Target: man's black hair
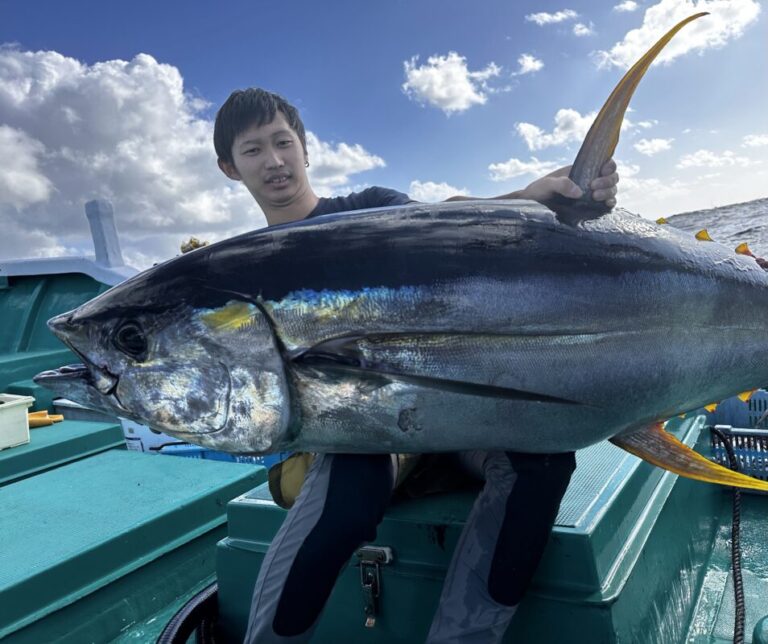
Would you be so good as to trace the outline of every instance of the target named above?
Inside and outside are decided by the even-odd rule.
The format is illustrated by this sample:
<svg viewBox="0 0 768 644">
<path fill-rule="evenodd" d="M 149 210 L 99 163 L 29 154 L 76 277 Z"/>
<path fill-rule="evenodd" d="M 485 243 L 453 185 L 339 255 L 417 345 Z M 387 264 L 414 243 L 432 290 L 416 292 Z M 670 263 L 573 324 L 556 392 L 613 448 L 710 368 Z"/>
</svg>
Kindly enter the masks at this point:
<svg viewBox="0 0 768 644">
<path fill-rule="evenodd" d="M 236 137 L 242 132 L 253 125 L 260 126 L 271 123 L 278 110 L 282 113 L 291 128 L 298 136 L 305 153 L 307 152 L 305 130 L 297 109 L 279 95 L 259 88 L 250 88 L 243 90 L 235 90 L 217 112 L 214 130 L 214 146 L 219 159 L 233 164 L 232 146 Z"/>
</svg>

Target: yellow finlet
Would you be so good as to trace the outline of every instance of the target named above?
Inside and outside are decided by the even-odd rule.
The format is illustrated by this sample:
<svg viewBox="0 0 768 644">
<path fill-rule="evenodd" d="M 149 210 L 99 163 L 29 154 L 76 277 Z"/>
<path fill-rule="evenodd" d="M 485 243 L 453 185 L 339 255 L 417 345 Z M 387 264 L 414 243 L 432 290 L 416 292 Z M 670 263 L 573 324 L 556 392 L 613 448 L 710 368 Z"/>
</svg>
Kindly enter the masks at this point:
<svg viewBox="0 0 768 644">
<path fill-rule="evenodd" d="M 667 219 L 665 217 L 661 217 L 657 219 L 655 223 L 660 224 L 660 225 L 667 224 L 669 223 Z"/>
<path fill-rule="evenodd" d="M 700 241 L 713 241 L 708 232 L 707 229 L 703 229 L 696 233 L 695 238 Z"/>
<path fill-rule="evenodd" d="M 648 428 L 610 439 L 612 443 L 652 464 L 679 475 L 693 479 L 723 485 L 764 491 L 768 491 L 768 481 L 763 481 L 728 469 L 707 459 L 682 443 L 672 435 L 663 430 L 663 424 L 659 423 Z"/>
<path fill-rule="evenodd" d="M 735 250 L 735 253 L 755 257 L 749 248 L 746 242 L 738 245 Z"/>
<path fill-rule="evenodd" d="M 705 410 L 711 413 L 715 411 L 719 403 L 711 403 L 709 404 L 704 406 Z"/>
<path fill-rule="evenodd" d="M 750 400 L 750 399 L 757 390 L 758 392 L 757 388 L 752 390 L 748 391 L 738 394 L 738 397 L 741 401 L 746 403 L 746 402 Z"/>
</svg>

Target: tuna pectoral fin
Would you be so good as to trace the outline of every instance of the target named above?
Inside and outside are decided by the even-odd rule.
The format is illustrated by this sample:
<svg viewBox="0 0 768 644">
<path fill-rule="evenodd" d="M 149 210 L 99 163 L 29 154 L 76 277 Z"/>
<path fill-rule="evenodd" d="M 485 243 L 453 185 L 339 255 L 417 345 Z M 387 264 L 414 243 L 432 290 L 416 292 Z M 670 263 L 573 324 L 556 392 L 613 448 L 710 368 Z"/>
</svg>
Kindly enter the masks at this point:
<svg viewBox="0 0 768 644">
<path fill-rule="evenodd" d="M 306 355 L 297 361 L 329 376 L 354 379 L 358 384 L 365 383 L 374 389 L 395 382 L 404 383 L 426 390 L 439 391 L 464 395 L 542 403 L 549 403 L 565 405 L 583 405 L 584 403 L 554 396 L 512 388 L 417 375 L 355 365 L 337 363 L 316 355 Z"/>
<path fill-rule="evenodd" d="M 568 176 L 583 190 L 583 195 L 577 200 L 559 197 L 546 204 L 557 214 L 559 220 L 572 226 L 580 221 L 595 218 L 611 209 L 603 202 L 597 202 L 592 199 L 590 183 L 600 175 L 601 168 L 613 154 L 619 139 L 619 134 L 623 118 L 636 87 L 655 58 L 680 29 L 690 22 L 707 14 L 706 12 L 701 12 L 682 20 L 671 29 L 633 65 L 617 85 L 598 114 L 584 140 Z"/>
<path fill-rule="evenodd" d="M 617 446 L 655 465 L 679 475 L 701 481 L 742 488 L 768 491 L 768 482 L 764 481 L 730 470 L 710 461 L 681 442 L 663 429 L 660 423 L 649 428 L 632 433 L 618 436 L 609 440 Z"/>
</svg>

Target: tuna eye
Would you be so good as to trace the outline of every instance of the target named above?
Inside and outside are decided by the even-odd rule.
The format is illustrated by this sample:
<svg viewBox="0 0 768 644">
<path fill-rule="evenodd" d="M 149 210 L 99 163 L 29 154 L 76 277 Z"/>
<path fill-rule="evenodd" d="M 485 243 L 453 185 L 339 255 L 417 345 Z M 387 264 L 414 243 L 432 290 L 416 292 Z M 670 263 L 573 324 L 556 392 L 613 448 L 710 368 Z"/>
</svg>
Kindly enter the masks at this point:
<svg viewBox="0 0 768 644">
<path fill-rule="evenodd" d="M 127 322 L 118 328 L 113 337 L 113 343 L 118 350 L 137 360 L 142 360 L 146 357 L 147 349 L 147 340 L 140 326 L 135 322 Z"/>
</svg>

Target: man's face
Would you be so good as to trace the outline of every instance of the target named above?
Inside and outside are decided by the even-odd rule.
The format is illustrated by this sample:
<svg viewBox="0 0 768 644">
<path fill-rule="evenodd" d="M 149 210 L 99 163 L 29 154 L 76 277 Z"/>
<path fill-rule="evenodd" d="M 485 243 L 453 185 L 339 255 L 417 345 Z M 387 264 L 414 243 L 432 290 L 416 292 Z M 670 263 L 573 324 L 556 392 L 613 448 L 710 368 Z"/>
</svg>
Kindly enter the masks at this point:
<svg viewBox="0 0 768 644">
<path fill-rule="evenodd" d="M 239 134 L 235 139 L 232 148 L 233 166 L 227 163 L 221 164 L 223 170 L 230 178 L 241 180 L 263 209 L 273 207 L 286 207 L 300 199 L 308 190 L 309 186 L 305 168 L 306 156 L 298 136 L 291 128 L 282 113 L 278 111 L 272 122 L 259 126 L 254 124 Z"/>
</svg>

